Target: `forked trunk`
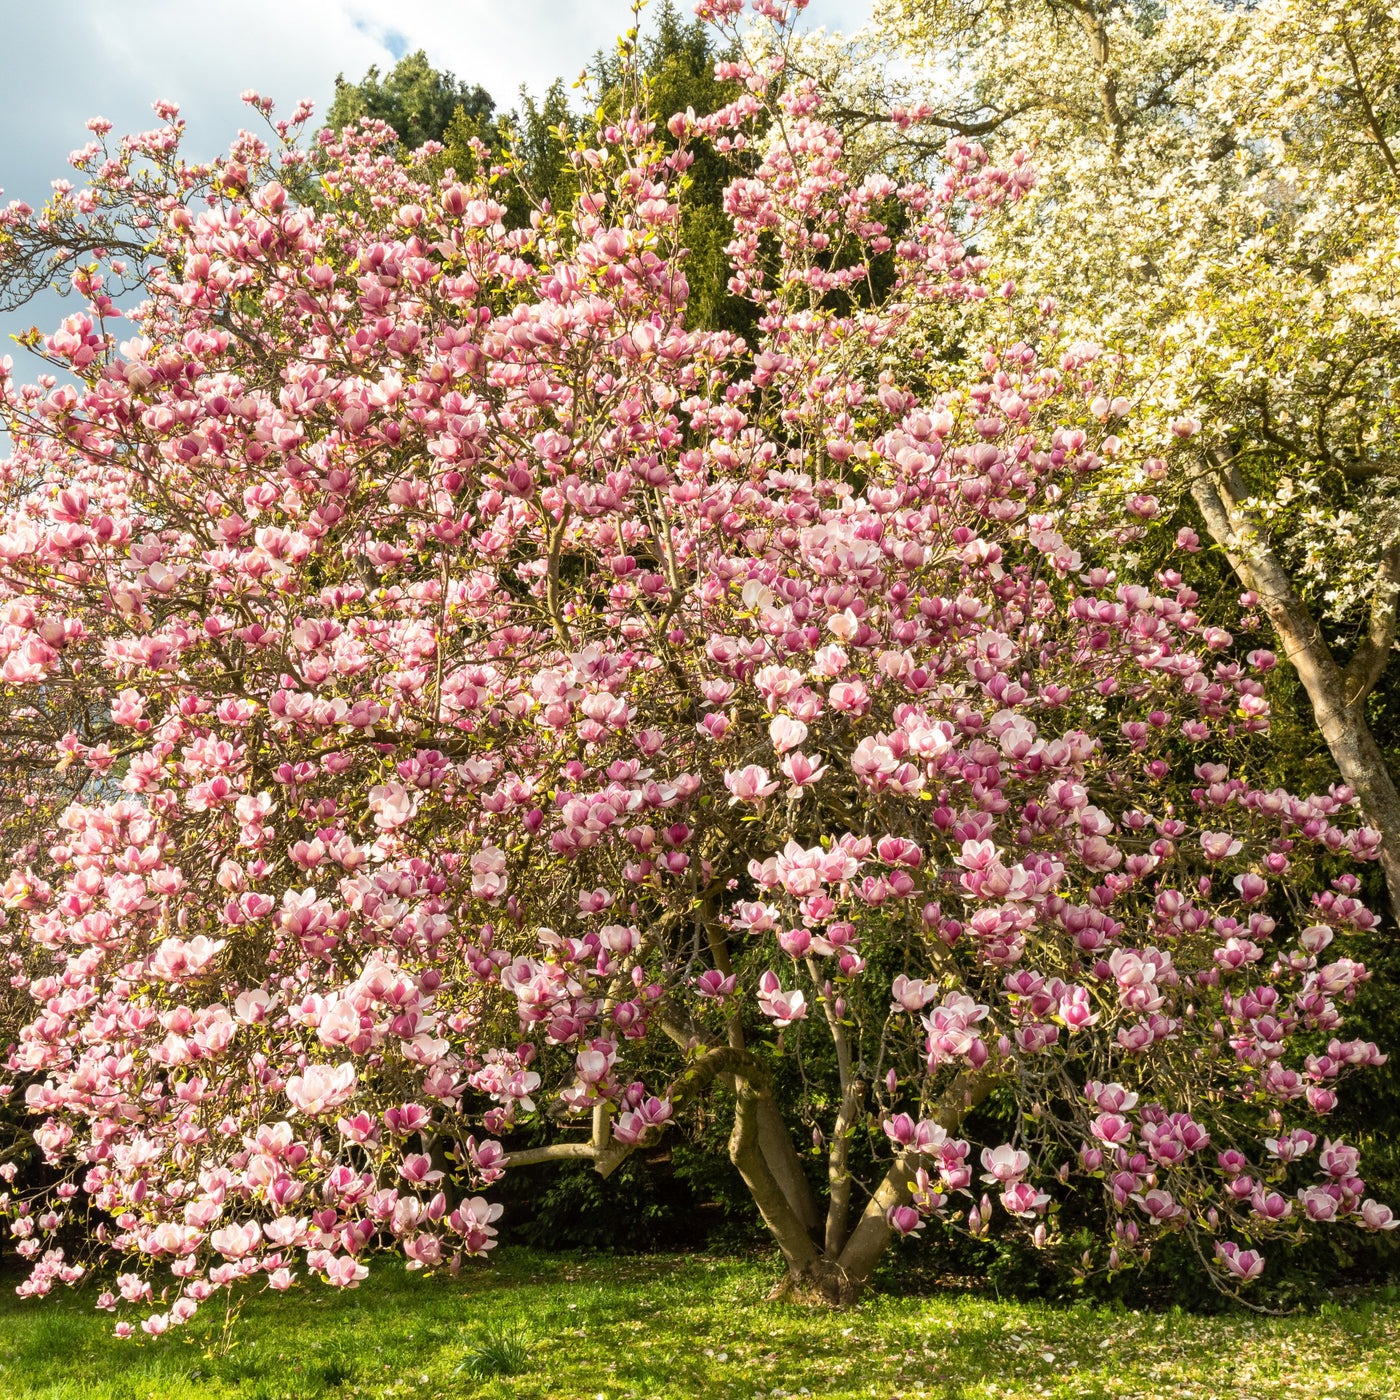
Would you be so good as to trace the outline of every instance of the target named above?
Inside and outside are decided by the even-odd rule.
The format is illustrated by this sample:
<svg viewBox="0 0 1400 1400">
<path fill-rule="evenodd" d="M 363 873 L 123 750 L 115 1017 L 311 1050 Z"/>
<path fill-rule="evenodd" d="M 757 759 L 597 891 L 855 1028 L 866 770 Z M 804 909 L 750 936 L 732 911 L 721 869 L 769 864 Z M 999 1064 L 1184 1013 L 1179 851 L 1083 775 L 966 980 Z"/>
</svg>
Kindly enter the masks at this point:
<svg viewBox="0 0 1400 1400">
<path fill-rule="evenodd" d="M 849 1306 L 861 1296 L 893 1234 L 888 1215 L 893 1208 L 910 1203 L 912 1182 L 919 1166 L 932 1164 L 918 1153 L 908 1149 L 898 1156 L 872 1194 L 852 1229 L 833 1237 L 829 1227 L 824 1235 L 812 1215 L 806 1185 L 793 1197 L 770 1166 L 771 1138 L 766 1153 L 759 1123 L 780 1121 L 766 1084 L 736 1074 L 736 1115 L 728 1149 L 786 1263 L 786 1273 L 770 1296 L 836 1307 Z M 996 1075 L 985 1070 L 964 1073 L 951 1085 L 931 1119 L 951 1134 L 992 1089 Z"/>
</svg>

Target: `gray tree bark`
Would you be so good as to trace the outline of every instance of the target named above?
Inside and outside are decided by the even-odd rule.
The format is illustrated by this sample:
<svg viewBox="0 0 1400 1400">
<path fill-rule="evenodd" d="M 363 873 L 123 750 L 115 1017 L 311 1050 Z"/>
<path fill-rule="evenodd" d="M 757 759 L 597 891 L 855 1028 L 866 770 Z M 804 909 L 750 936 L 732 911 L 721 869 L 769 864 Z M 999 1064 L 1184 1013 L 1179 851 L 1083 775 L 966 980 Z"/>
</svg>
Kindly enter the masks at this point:
<svg viewBox="0 0 1400 1400">
<path fill-rule="evenodd" d="M 1244 587 L 1257 593 L 1286 655 L 1310 699 L 1318 727 L 1344 781 L 1355 791 L 1366 819 L 1382 836 L 1378 858 L 1386 883 L 1393 915 L 1400 917 L 1400 791 L 1366 718 L 1365 702 L 1380 677 L 1396 639 L 1397 586 L 1400 582 L 1400 540 L 1393 541 L 1383 556 L 1365 638 L 1347 665 L 1340 664 L 1263 528 L 1246 509 L 1248 490 L 1236 466 L 1213 454 L 1203 475 L 1193 483 L 1192 493 L 1213 538 L 1221 546 Z"/>
</svg>

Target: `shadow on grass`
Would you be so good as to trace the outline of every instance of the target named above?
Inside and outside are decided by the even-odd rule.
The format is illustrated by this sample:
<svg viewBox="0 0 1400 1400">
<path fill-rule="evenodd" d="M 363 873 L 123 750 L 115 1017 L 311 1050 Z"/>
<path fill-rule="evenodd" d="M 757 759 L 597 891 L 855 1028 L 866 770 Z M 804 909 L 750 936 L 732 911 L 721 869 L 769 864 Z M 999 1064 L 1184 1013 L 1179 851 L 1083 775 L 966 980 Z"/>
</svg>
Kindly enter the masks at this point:
<svg viewBox="0 0 1400 1400">
<path fill-rule="evenodd" d="M 316 1288 L 251 1298 L 221 1350 L 223 1309 L 212 1309 L 157 1342 L 113 1340 L 110 1317 L 91 1309 L 96 1290 L 21 1303 L 0 1279 L 0 1393 L 10 1400 L 315 1400 L 325 1397 L 488 1397 L 492 1400 L 559 1400 L 790 1395 L 937 1396 L 942 1400 L 989 1400 L 989 1396 L 1102 1400 L 1126 1394 L 1226 1397 L 1263 1395 L 1298 1400 L 1328 1393 L 1359 1400 L 1395 1395 L 1381 1359 L 1400 1342 L 1400 1307 L 1380 1296 L 1304 1318 L 1197 1317 L 1077 1304 L 1004 1302 L 966 1287 L 920 1298 L 877 1294 L 842 1314 L 764 1300 L 776 1273 L 770 1258 L 560 1256 L 513 1248 L 459 1276 L 426 1279 L 384 1260 L 356 1292 Z"/>
</svg>

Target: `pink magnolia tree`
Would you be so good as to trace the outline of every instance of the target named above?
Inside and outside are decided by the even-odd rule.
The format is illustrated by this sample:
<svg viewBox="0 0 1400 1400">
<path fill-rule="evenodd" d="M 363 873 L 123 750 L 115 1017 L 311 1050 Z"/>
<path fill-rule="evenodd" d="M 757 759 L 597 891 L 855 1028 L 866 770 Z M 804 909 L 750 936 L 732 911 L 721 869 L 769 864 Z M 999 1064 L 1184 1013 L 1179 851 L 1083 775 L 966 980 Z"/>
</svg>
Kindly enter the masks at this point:
<svg viewBox="0 0 1400 1400">
<path fill-rule="evenodd" d="M 1031 179 L 956 141 L 936 186 L 851 179 L 810 87 L 782 85 L 782 27 L 767 58 L 725 67 L 739 96 L 720 113 L 674 117 L 666 144 L 642 115 L 600 129 L 576 153 L 577 203 L 508 230 L 490 173 L 429 178 L 433 151 L 399 165 L 374 129 L 290 145 L 310 111 L 299 108 L 278 150 L 243 134 L 224 163 L 184 164 L 174 110 L 158 131 L 78 153 L 90 181 L 37 214 L 13 205 L 0 230 L 12 267 L 93 249 L 72 280 L 88 304 L 41 345 L 74 384 L 0 382 L 12 445 L 0 531 L 0 665 L 6 737 L 91 780 L 7 873 L 0 938 L 32 1007 L 9 1064 L 50 1173 L 42 1199 L 3 1197 L 35 1295 L 90 1268 L 72 1235 L 125 1262 L 100 1307 L 132 1306 L 152 1335 L 185 1321 L 217 1290 L 311 1276 L 354 1287 L 373 1249 L 398 1248 L 413 1268 L 454 1268 L 495 1243 L 491 1182 L 526 1163 L 584 1161 L 606 1175 L 709 1094 L 733 1111 L 729 1152 L 785 1259 L 790 1285 L 840 1302 L 860 1291 L 890 1239 L 937 1225 L 983 1232 L 1002 1216 L 1046 1240 L 1066 1190 L 1101 1196 L 1111 1223 L 1097 1264 L 1126 1264 L 1164 1231 L 1185 1232 L 1226 1282 L 1261 1272 L 1260 1240 L 1307 1225 L 1391 1229 L 1390 1211 L 1366 1197 L 1355 1151 L 1325 1131 L 1341 1078 L 1383 1056 L 1344 1033 L 1343 1012 L 1366 970 L 1338 948 L 1374 924 L 1344 863 L 1375 854 L 1345 789 L 1305 798 L 1252 786 L 1236 769 L 1268 724 L 1267 655 L 1202 624 L 1178 575 L 1125 583 L 1092 557 L 1078 491 L 1114 445 L 1097 435 L 1093 349 L 1043 365 L 1030 345 L 1000 347 L 952 387 L 900 341 L 910 311 L 985 295 L 964 236 Z M 746 157 L 728 194 L 735 290 L 758 303 L 755 343 L 687 328 L 677 217 L 693 140 Z M 993 1093 L 1024 1108 L 1009 1141 L 976 1139 L 975 1110 Z M 108 273 L 148 288 L 120 343 Z"/>
</svg>

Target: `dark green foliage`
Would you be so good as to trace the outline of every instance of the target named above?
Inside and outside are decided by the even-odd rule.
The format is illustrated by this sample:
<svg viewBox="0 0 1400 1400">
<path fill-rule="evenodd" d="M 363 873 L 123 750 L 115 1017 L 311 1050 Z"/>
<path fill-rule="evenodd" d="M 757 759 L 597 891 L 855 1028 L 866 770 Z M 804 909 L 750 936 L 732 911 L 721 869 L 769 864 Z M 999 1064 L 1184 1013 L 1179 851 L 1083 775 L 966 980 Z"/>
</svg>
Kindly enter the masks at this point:
<svg viewBox="0 0 1400 1400">
<path fill-rule="evenodd" d="M 382 80 L 377 66 L 372 66 L 360 82 L 351 84 L 338 74 L 335 95 L 327 114 L 327 124 L 337 130 L 366 117 L 385 121 L 394 128 L 405 148 L 412 150 L 429 140 L 441 142 L 458 112 L 467 121 L 487 123 L 495 110 L 495 102 L 483 87 L 458 80 L 452 73 L 434 69 L 421 49 L 404 56 Z"/>
<path fill-rule="evenodd" d="M 617 121 L 643 103 L 663 127 L 670 115 L 690 108 L 702 115 L 733 99 L 737 89 L 714 78 L 717 52 L 709 29 L 697 20 L 686 21 L 672 0 L 663 0 L 648 31 L 613 54 L 596 54 L 588 72 L 596 109 L 585 115 L 572 108 L 564 81 L 557 78 L 538 100 L 522 88 L 517 108 L 499 116 L 489 94 L 431 66 L 423 50 L 406 56 L 383 79 L 374 66 L 358 84 L 339 78 L 327 122 L 337 128 L 365 116 L 388 121 L 408 150 L 431 138 L 445 145 L 438 165 L 465 173 L 477 169 L 474 142 L 485 147 L 488 163 L 510 167 L 497 178 L 497 195 L 507 207 L 507 224 L 522 227 L 538 207 L 567 208 L 576 190 L 569 156 L 581 133 L 598 121 Z M 702 143 L 694 145 L 695 161 L 683 176 L 681 242 L 688 252 L 683 266 L 690 289 L 687 320 L 696 327 L 748 333 L 753 329 L 753 307 L 728 292 L 729 268 L 725 248 L 733 233 L 723 210 L 723 190 L 735 174 L 735 166 Z"/>
<path fill-rule="evenodd" d="M 511 143 L 521 163 L 526 188 L 536 201 L 548 200 L 555 209 L 568 208 L 576 191 L 576 180 L 568 156 L 577 122 L 571 110 L 563 79 L 555 79 L 539 102 L 522 89 L 519 110 L 511 114 L 506 124 Z"/>
<path fill-rule="evenodd" d="M 724 250 L 733 233 L 723 209 L 723 190 L 735 174 L 735 166 L 701 142 L 692 147 L 696 159 L 683 178 L 681 242 L 689 251 L 683 267 L 690 289 L 688 321 L 697 327 L 746 333 L 752 330 L 752 306 L 728 293 L 729 264 Z M 673 0 L 662 0 L 650 31 L 639 39 L 636 55 L 636 71 L 646 85 L 650 109 L 663 126 L 672 114 L 691 109 L 702 116 L 732 101 L 738 92 L 734 84 L 716 80 L 713 67 L 721 55 L 714 45 L 711 30 L 698 20 L 685 21 Z M 619 56 L 598 55 L 591 71 L 602 97 L 602 107 L 611 117 L 624 116 L 635 92 Z"/>
<path fill-rule="evenodd" d="M 692 1119 L 654 1149 L 629 1158 L 611 1178 L 603 1179 L 587 1164 L 547 1164 L 508 1172 L 492 1193 L 507 1205 L 501 1224 L 503 1238 L 542 1248 L 599 1250 L 625 1253 L 763 1246 L 766 1236 L 751 1198 L 729 1161 L 725 1149 L 729 1123 L 722 1094 L 702 1122 Z"/>
<path fill-rule="evenodd" d="M 489 163 L 506 169 L 497 179 L 496 194 L 506 206 L 506 225 L 519 228 L 528 224 L 532 210 L 543 207 L 569 208 L 577 189 L 569 154 L 574 144 L 577 118 L 571 109 L 563 81 L 557 78 L 538 101 L 522 87 L 519 107 L 490 123 L 459 108 L 445 134 L 442 166 L 464 173 L 475 170 L 479 162 L 473 143 L 484 145 Z"/>
</svg>

